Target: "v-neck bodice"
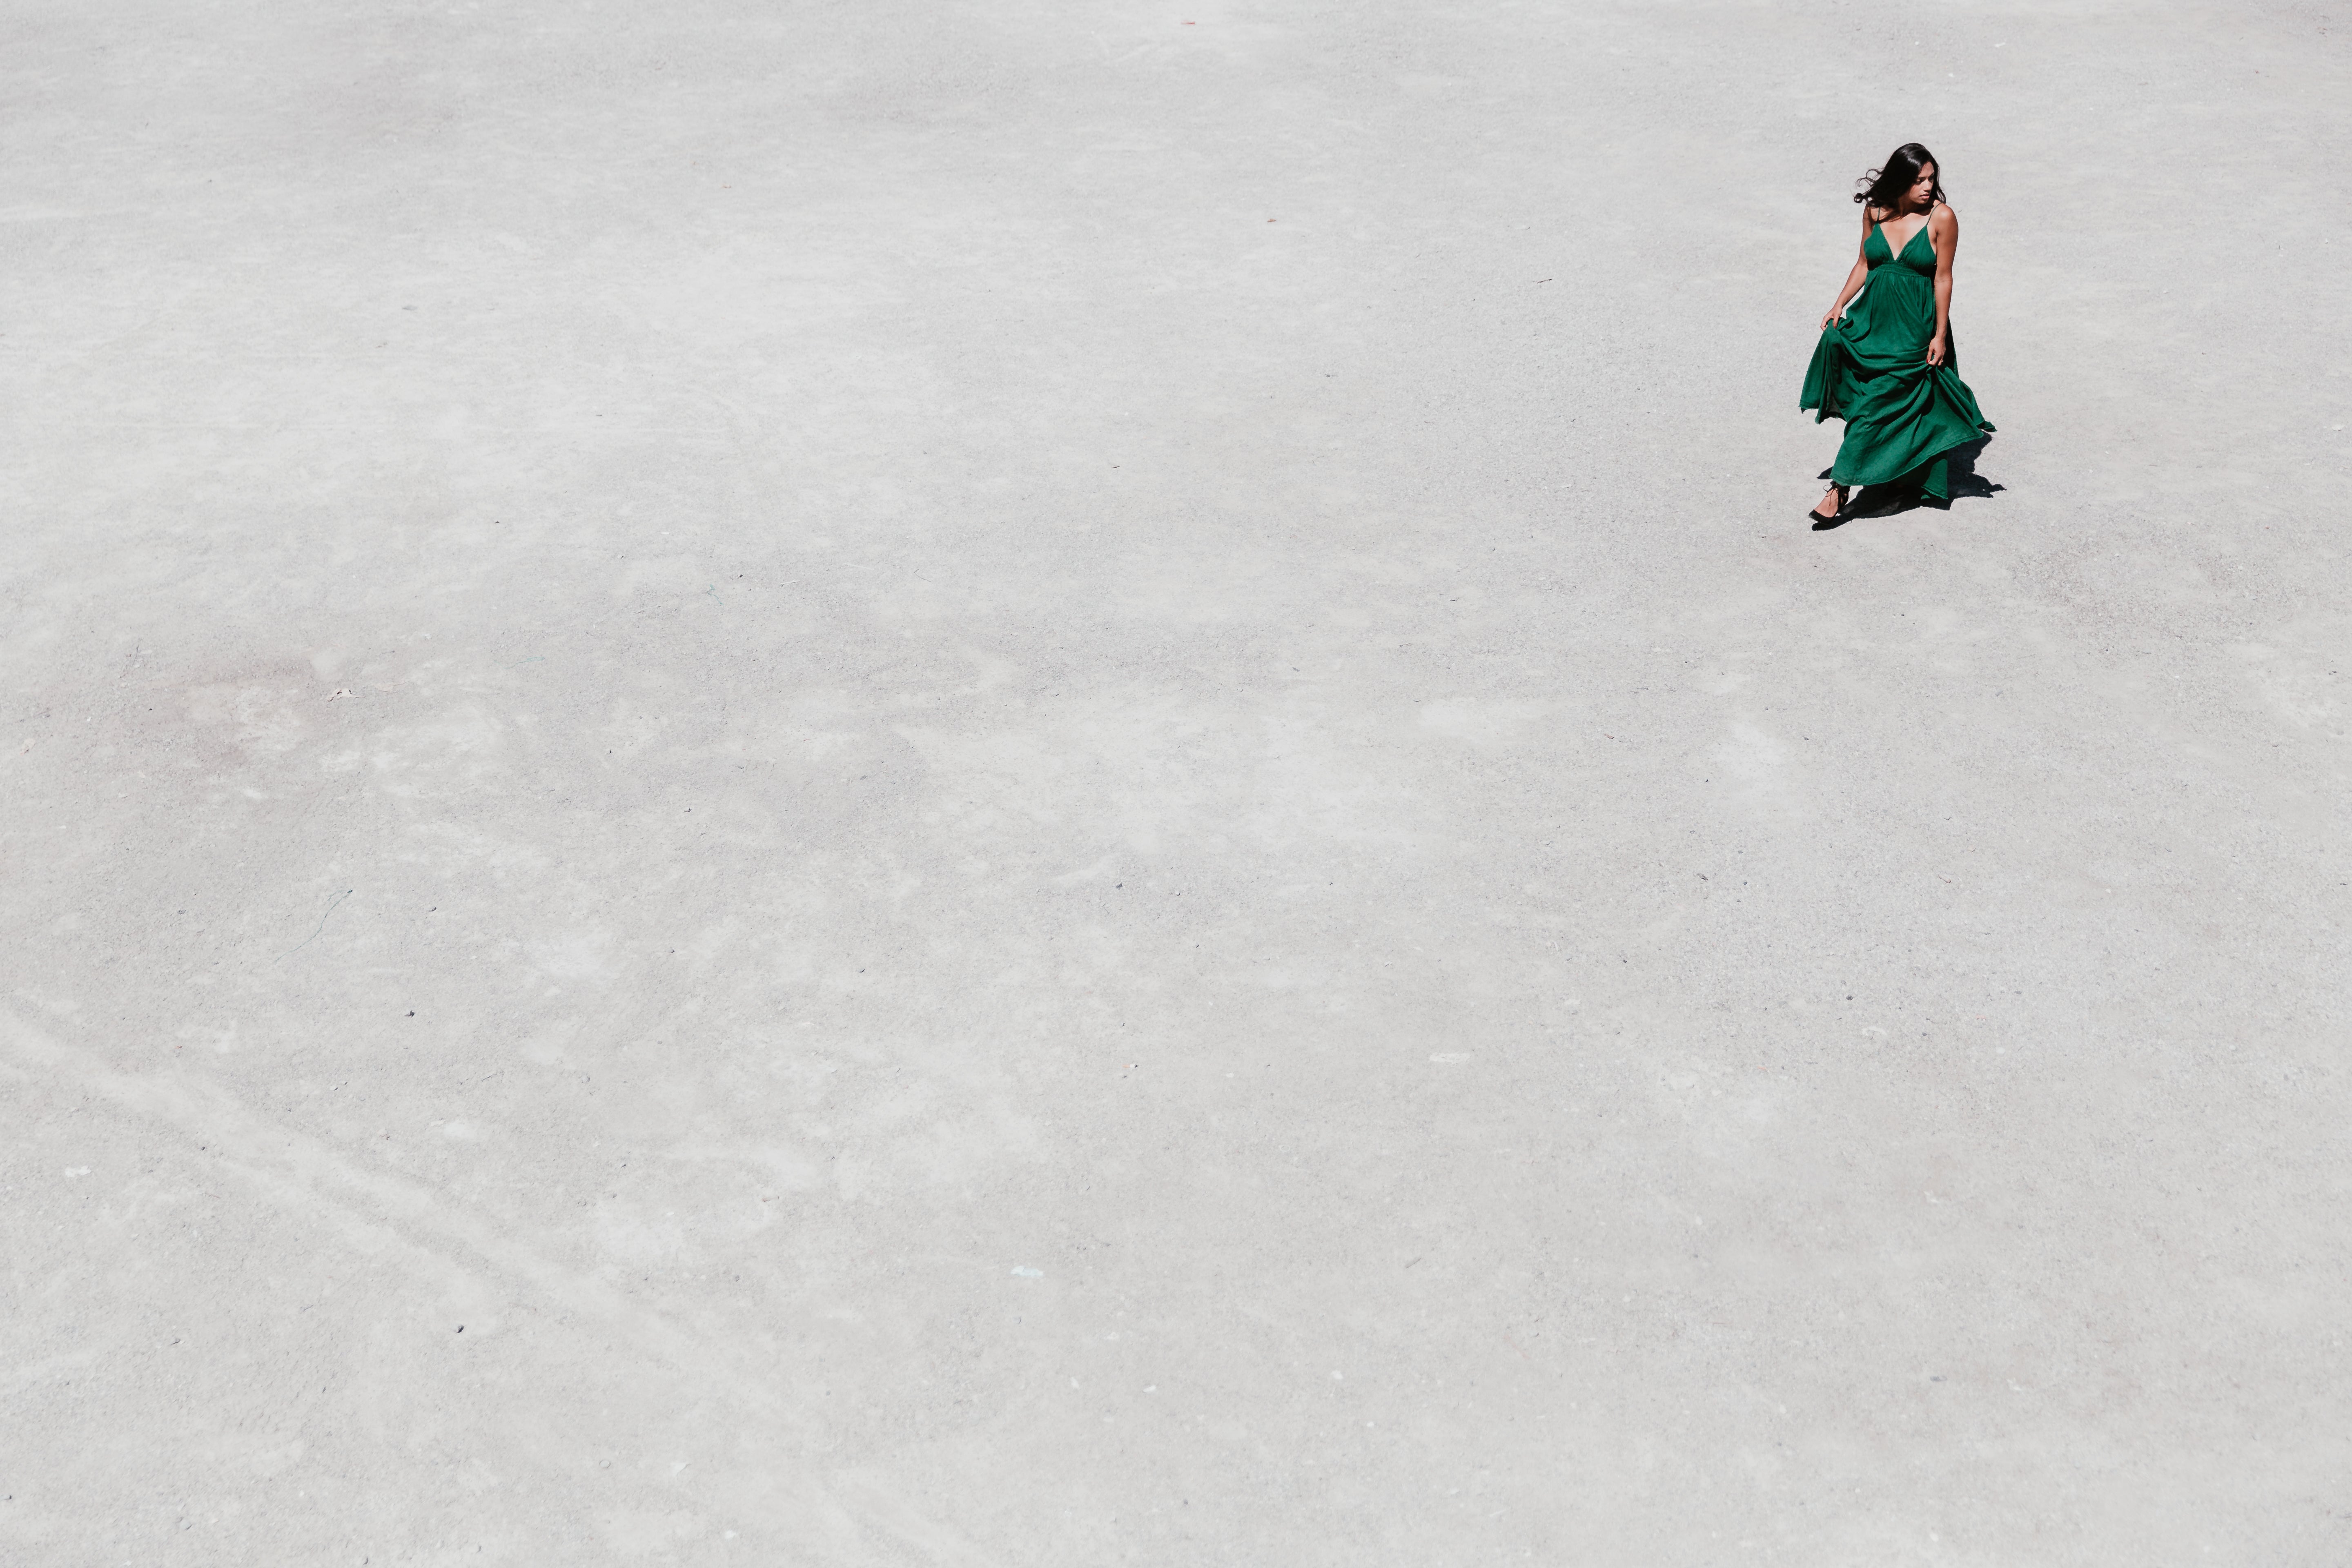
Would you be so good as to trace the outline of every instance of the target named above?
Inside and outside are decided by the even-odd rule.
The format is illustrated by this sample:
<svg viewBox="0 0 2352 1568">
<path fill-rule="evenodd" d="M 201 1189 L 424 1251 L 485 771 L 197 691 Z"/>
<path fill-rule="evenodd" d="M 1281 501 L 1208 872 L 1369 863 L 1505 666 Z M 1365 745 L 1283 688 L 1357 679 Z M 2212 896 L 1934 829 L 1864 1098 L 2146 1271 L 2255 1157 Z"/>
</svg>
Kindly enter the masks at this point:
<svg viewBox="0 0 2352 1568">
<path fill-rule="evenodd" d="M 1871 239 L 1876 243 L 1880 254 L 1878 258 L 1869 260 L 1873 276 L 1889 264 L 1900 262 L 1906 269 L 1923 276 L 1933 277 L 1937 264 L 1932 242 L 1923 247 L 1920 242 L 1927 235 L 1929 225 L 1924 221 L 1898 251 L 1890 246 L 1885 236 L 1884 224 L 1874 225 Z"/>
</svg>

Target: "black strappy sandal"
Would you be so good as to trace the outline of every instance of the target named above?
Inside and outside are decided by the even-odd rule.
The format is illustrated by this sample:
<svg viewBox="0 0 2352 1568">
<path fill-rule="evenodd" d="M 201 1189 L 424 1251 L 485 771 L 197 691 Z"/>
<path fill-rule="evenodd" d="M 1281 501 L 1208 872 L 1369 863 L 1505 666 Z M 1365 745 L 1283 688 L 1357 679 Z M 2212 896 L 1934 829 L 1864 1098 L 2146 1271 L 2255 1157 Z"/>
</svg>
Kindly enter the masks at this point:
<svg viewBox="0 0 2352 1568">
<path fill-rule="evenodd" d="M 1817 511 L 1818 502 L 1808 510 L 1807 516 L 1809 521 L 1817 525 L 1833 523 L 1843 518 L 1850 501 L 1850 488 L 1843 484 L 1833 484 L 1830 487 L 1837 495 L 1837 509 L 1832 514 L 1822 514 Z"/>
</svg>

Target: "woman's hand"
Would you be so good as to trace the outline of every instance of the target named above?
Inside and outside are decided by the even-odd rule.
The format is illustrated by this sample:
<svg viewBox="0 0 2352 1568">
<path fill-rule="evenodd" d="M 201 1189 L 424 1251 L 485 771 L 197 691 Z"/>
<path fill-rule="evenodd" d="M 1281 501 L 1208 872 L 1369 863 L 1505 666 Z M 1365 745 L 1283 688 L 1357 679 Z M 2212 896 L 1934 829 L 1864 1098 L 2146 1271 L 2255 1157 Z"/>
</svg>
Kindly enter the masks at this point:
<svg viewBox="0 0 2352 1568">
<path fill-rule="evenodd" d="M 1927 344 L 1926 363 L 1930 367 L 1940 367 L 1945 363 L 1947 356 L 1947 338 L 1939 333 Z"/>
<path fill-rule="evenodd" d="M 1821 320 L 1819 326 L 1821 330 L 1825 330 L 1842 317 L 1843 306 L 1838 305 L 1832 307 Z"/>
</svg>

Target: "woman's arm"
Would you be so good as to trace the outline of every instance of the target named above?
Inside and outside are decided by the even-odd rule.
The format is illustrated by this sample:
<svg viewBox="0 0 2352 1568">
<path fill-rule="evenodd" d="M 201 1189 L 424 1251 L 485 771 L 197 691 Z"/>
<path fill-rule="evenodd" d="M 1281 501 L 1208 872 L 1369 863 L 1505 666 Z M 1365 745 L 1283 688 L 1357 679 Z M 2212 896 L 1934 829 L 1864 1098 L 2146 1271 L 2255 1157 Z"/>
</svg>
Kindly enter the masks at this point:
<svg viewBox="0 0 2352 1568">
<path fill-rule="evenodd" d="M 1820 325 L 1823 330 L 1841 316 L 1846 305 L 1861 289 L 1867 279 L 1869 269 L 1864 250 L 1873 225 L 1873 216 L 1865 209 L 1861 244 L 1858 247 L 1855 260 L 1832 308 L 1822 319 Z"/>
<path fill-rule="evenodd" d="M 1929 218 L 1930 237 L 1937 257 L 1937 269 L 1933 284 L 1937 316 L 1935 334 L 1927 350 L 1927 363 L 1931 366 L 1941 366 L 1947 359 L 1949 313 L 1953 282 L 1953 263 L 1958 242 L 1957 216 L 1947 206 L 1937 206 Z"/>
</svg>

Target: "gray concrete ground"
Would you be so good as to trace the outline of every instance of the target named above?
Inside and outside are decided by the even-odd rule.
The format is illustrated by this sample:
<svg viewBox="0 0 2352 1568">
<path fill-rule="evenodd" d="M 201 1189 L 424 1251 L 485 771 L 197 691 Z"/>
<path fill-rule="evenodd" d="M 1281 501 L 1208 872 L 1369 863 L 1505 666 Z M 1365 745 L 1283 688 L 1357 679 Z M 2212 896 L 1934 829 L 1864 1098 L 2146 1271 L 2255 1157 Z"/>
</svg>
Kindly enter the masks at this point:
<svg viewBox="0 0 2352 1568">
<path fill-rule="evenodd" d="M 2352 1559 L 2347 1316 L 2347 459 L 2352 13 L 2343 5 L 828 4 L 16 4 L 5 8 L 5 1164 L 7 1279 L 0 1554 L 12 1563 L 2339 1564 Z M 2001 430 L 1958 504 L 1812 532 L 1801 518 L 1836 440 L 1794 407 L 1814 328 L 1858 237 L 1851 181 L 1908 138 L 1936 149 L 1964 224 L 1957 313 L 1964 371 Z"/>
</svg>

